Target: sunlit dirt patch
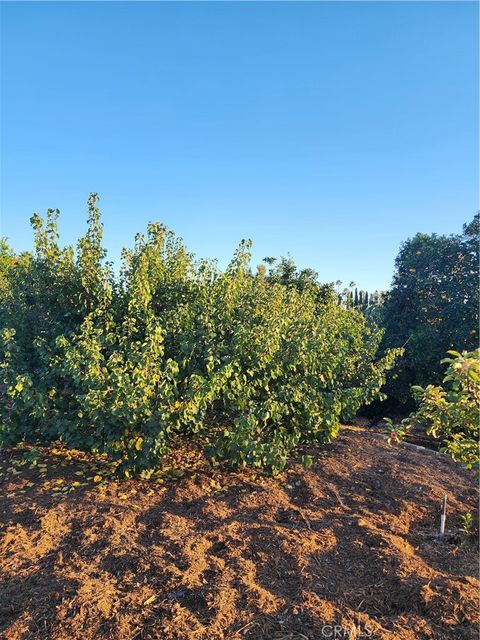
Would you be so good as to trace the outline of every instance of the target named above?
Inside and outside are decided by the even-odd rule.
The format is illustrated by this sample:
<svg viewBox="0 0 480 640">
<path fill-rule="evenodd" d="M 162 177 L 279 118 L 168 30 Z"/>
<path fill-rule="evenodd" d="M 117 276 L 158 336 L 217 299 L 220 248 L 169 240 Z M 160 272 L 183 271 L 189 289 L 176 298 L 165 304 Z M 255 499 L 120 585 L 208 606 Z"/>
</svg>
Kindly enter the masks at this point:
<svg viewBox="0 0 480 640">
<path fill-rule="evenodd" d="M 294 463 L 276 480 L 249 470 L 234 472 L 208 466 L 198 451 L 177 451 L 168 459 L 165 470 L 148 480 L 118 480 L 114 466 L 104 459 L 56 448 L 17 448 L 3 452 L 0 462 L 1 503 L 0 546 L 0 636 L 10 640 L 31 639 L 206 640 L 318 640 L 339 629 L 348 638 L 460 640 L 477 638 L 477 565 L 475 544 L 458 534 L 461 515 L 469 511 L 476 516 L 477 492 L 474 477 L 445 457 L 391 448 L 362 429 L 346 428 L 332 445 L 307 451 L 315 461 L 309 471 Z M 446 492 L 449 506 L 447 527 L 452 535 L 441 545 L 437 540 L 439 504 Z"/>
</svg>

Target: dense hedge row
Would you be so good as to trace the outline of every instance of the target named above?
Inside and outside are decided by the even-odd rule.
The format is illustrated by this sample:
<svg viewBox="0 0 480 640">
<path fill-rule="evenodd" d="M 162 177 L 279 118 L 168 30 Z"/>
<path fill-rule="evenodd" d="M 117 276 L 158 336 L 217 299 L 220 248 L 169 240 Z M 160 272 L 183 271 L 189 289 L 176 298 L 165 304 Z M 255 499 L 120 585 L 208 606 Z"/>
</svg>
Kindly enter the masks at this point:
<svg viewBox="0 0 480 640">
<path fill-rule="evenodd" d="M 126 473 L 148 473 L 159 466 L 176 433 L 202 443 L 211 459 L 225 459 L 236 465 L 252 464 L 276 471 L 282 468 L 289 452 L 302 441 L 329 441 L 336 435 L 339 423 L 379 396 L 386 370 L 390 368 L 398 351 L 390 351 L 380 360 L 376 355 L 382 333 L 368 324 L 362 314 L 328 299 L 320 303 L 316 290 L 291 287 L 269 281 L 261 270 L 254 276 L 250 270 L 249 244 L 243 241 L 224 273 L 208 262 L 197 262 L 171 232 L 159 224 L 150 224 L 146 236 L 137 235 L 134 248 L 124 252 L 120 274 L 116 277 L 102 247 L 102 230 L 96 195 L 91 195 L 88 207 L 88 231 L 75 248 L 59 246 L 56 222 L 58 211 L 49 211 L 45 220 L 34 215 L 35 245 L 33 253 L 16 256 L 2 243 L 0 255 L 1 391 L 1 438 L 6 441 L 60 439 L 72 447 L 102 452 L 122 461 L 120 468 Z"/>
</svg>

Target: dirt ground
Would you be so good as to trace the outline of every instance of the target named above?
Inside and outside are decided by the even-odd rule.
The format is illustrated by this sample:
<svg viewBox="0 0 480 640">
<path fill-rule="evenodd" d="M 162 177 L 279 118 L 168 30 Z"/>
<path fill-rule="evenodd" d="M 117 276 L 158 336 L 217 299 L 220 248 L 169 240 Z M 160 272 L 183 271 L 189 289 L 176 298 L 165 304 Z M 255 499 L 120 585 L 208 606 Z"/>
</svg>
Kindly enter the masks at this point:
<svg viewBox="0 0 480 640">
<path fill-rule="evenodd" d="M 315 462 L 307 472 L 295 463 L 277 480 L 249 471 L 231 473 L 196 462 L 194 452 L 186 453 L 185 473 L 170 468 L 154 481 L 130 480 L 122 482 L 110 478 L 107 464 L 80 454 L 69 454 L 57 449 L 41 449 L 37 461 L 25 463 L 26 448 L 4 451 L 0 460 L 0 637 L 9 640 L 32 638 L 44 640 L 150 640 L 313 640 L 327 638 L 366 638 L 387 640 L 468 639 L 478 638 L 478 568 L 475 542 L 459 533 L 461 515 L 471 511 L 477 519 L 477 487 L 473 476 L 446 457 L 390 446 L 364 429 L 346 426 L 334 444 L 309 450 Z M 436 540 L 441 497 L 448 494 L 447 540 L 441 544 Z"/>
</svg>

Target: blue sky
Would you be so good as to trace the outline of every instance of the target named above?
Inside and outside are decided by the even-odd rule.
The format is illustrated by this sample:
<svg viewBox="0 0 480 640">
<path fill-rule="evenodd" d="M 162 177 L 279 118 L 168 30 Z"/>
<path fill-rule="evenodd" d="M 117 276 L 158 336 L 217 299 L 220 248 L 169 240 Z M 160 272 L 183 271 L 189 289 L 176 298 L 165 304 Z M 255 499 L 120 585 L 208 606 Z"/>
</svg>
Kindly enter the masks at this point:
<svg viewBox="0 0 480 640">
<path fill-rule="evenodd" d="M 185 239 L 187 246 L 201 257 L 217 258 L 224 267 L 241 238 L 253 239 L 253 264 L 265 257 L 291 254 L 300 266 L 318 269 L 322 281 L 355 280 L 361 288 L 388 288 L 400 242 L 417 232 L 457 233 L 478 208 L 478 61 L 478 4 L 471 2 L 361 2 L 257 3 L 3 2 L 1 8 L 2 52 L 1 231 L 18 251 L 31 248 L 30 214 L 60 207 L 62 240 L 72 243 L 85 229 L 85 204 L 89 191 L 100 192 L 109 257 L 117 260 L 121 246 L 129 246 L 150 220 L 162 220 Z"/>
</svg>

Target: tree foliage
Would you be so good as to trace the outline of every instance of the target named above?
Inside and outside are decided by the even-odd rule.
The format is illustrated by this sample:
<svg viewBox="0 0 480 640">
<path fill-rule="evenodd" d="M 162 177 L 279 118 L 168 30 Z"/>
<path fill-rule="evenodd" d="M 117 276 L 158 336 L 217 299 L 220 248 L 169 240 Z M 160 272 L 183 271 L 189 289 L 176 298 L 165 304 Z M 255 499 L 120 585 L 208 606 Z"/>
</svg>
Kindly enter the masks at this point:
<svg viewBox="0 0 480 640">
<path fill-rule="evenodd" d="M 413 386 L 412 391 L 419 408 L 403 421 L 401 425 L 396 426 L 388 419 L 388 434 L 390 439 L 401 440 L 413 426 L 421 426 L 430 434 L 443 440 L 442 451 L 449 454 L 458 462 L 462 462 L 469 468 L 475 468 L 478 474 L 480 459 L 479 428 L 480 386 L 480 350 L 460 353 L 455 351 L 449 351 L 450 357 L 442 360 L 442 364 L 449 364 L 443 382 L 443 386 L 429 385 L 425 387 Z"/>
<path fill-rule="evenodd" d="M 318 305 L 334 302 L 336 296 L 333 283 L 320 283 L 318 277 L 318 272 L 310 268 L 298 269 L 293 259 L 290 257 L 282 257 L 278 260 L 273 257 L 267 257 L 262 261 L 270 267 L 267 272 L 265 265 L 259 265 L 257 268 L 259 274 L 264 276 L 268 282 L 273 283 L 280 284 L 290 288 L 294 288 L 301 293 L 307 290 L 314 294 Z"/>
<path fill-rule="evenodd" d="M 478 308 L 479 304 L 478 269 L 479 215 L 469 225 L 465 225 L 462 234 L 446 236 L 419 234 L 403 243 L 395 263 L 396 269 L 391 290 L 386 295 L 381 322 L 385 329 L 382 348 L 405 347 L 404 357 L 398 361 L 388 380 L 386 392 L 395 403 L 395 408 L 404 409 L 410 405 L 410 386 L 441 382 L 442 377 L 441 358 L 447 350 L 473 350 L 478 344 Z"/>
<path fill-rule="evenodd" d="M 226 459 L 233 465 L 255 465 L 276 472 L 282 468 L 290 451 L 304 441 L 330 441 L 338 431 L 340 421 L 353 415 L 361 405 L 379 397 L 381 387 L 398 351 L 390 350 L 380 358 L 376 357 L 382 334 L 354 309 L 345 309 L 327 294 L 319 305 L 319 290 L 305 277 L 285 281 L 279 273 L 250 273 L 250 242 L 242 242 L 225 272 L 208 262 L 196 260 L 173 233 L 160 224 L 150 224 L 145 235 L 137 235 L 133 249 L 124 251 L 119 277 L 106 261 L 96 194 L 88 201 L 88 229 L 75 248 L 58 245 L 57 211 L 49 210 L 45 219 L 35 214 L 32 219 L 36 242 L 30 259 L 1 261 L 1 292 L 0 389 L 1 439 L 6 442 L 62 439 L 68 446 L 105 453 L 121 462 L 124 473 L 142 472 L 147 474 L 158 467 L 177 434 L 199 442 L 212 460 Z"/>
</svg>

